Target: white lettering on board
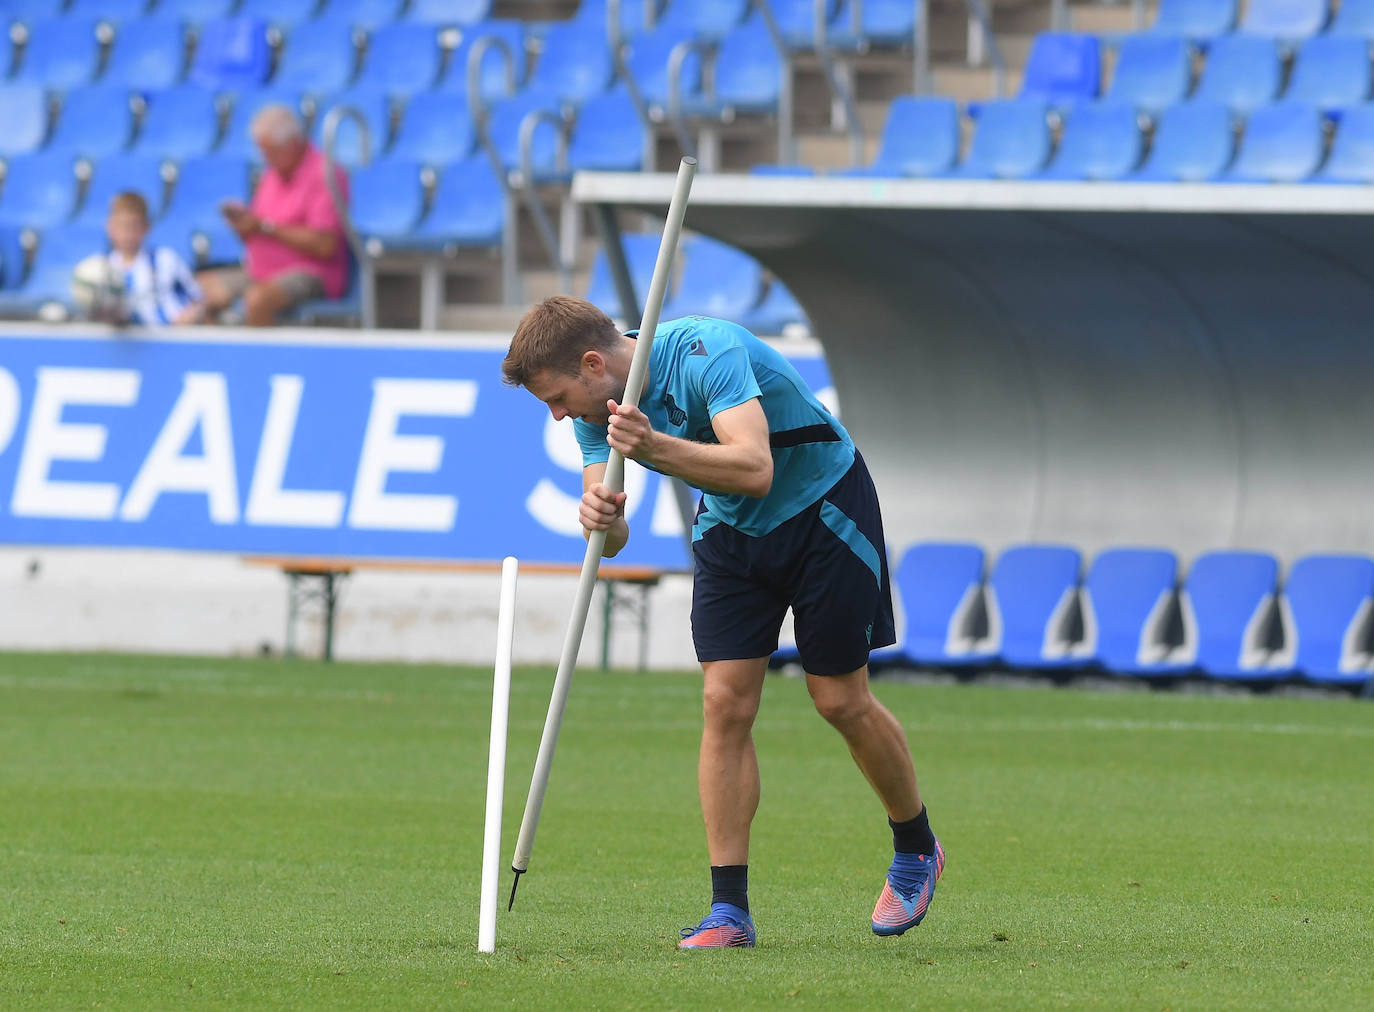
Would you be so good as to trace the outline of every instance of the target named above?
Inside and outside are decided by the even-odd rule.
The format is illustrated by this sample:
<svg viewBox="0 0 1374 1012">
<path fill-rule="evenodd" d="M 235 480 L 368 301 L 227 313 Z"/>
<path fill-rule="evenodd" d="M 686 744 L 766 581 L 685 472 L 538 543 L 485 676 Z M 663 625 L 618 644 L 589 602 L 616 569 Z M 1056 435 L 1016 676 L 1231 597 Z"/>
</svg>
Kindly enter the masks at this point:
<svg viewBox="0 0 1374 1012">
<path fill-rule="evenodd" d="M 16 381 L 11 373 L 0 367 L 0 454 L 4 454 L 17 427 L 20 405 L 20 392 Z"/>
<path fill-rule="evenodd" d="M 254 525 L 328 528 L 338 528 L 344 512 L 344 495 L 337 491 L 311 491 L 283 489 L 283 481 L 294 437 L 304 383 L 300 375 L 273 375 L 270 380 L 271 394 L 245 512 L 247 522 Z"/>
<path fill-rule="evenodd" d="M 540 478 L 526 500 L 526 508 L 530 515 L 547 530 L 562 535 L 581 535 L 582 527 L 578 516 L 581 494 L 571 495 L 564 492 L 551 478 Z M 551 463 L 564 470 L 582 474 L 583 458 L 571 421 L 557 422 L 550 414 L 545 420 L 543 439 L 544 450 Z M 624 488 L 627 494 L 626 519 L 632 518 L 642 503 L 649 473 L 634 461 L 626 461 Z"/>
</svg>

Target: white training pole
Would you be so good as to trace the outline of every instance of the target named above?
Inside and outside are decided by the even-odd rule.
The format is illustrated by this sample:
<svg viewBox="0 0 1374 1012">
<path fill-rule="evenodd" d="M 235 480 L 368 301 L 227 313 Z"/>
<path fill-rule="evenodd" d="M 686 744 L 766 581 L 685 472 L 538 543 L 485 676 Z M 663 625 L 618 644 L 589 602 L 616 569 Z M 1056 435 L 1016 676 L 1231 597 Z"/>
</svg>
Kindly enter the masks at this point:
<svg viewBox="0 0 1374 1012">
<path fill-rule="evenodd" d="M 506 759 L 513 636 L 518 561 L 514 556 L 503 560 L 492 703 L 479 919 L 478 952 L 493 953 L 495 942 L 505 765 Z"/>
<path fill-rule="evenodd" d="M 513 902 L 520 875 L 527 870 L 567 699 L 606 539 L 606 531 L 595 531 L 589 536 L 579 583 L 560 660 L 512 864 L 515 875 L 508 910 Z M 681 161 L 663 232 L 627 380 L 623 404 L 636 406 L 643 390 L 651 348 L 667 286 L 697 163 L 687 156 Z M 623 489 L 624 457 L 612 448 L 602 483 L 617 492 Z"/>
</svg>

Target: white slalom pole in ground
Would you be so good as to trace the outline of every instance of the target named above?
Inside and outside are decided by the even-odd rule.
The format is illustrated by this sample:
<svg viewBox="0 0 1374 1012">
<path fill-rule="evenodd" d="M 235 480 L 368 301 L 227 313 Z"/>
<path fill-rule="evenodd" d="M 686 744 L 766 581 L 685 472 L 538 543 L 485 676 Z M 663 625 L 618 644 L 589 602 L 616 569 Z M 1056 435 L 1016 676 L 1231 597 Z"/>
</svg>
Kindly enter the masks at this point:
<svg viewBox="0 0 1374 1012">
<path fill-rule="evenodd" d="M 479 917 L 478 952 L 494 953 L 497 913 L 505 764 L 506 760 L 513 637 L 518 563 L 515 557 L 507 557 L 503 560 L 493 688 Z"/>
<path fill-rule="evenodd" d="M 605 544 L 606 532 L 598 531 L 590 534 L 538 753 L 512 865 L 515 876 L 507 909 L 512 908 L 520 876 L 527 870 L 566 703 Z M 681 161 L 644 309 L 622 403 L 637 406 L 644 385 L 652 344 L 675 255 L 697 162 L 688 156 Z M 617 492 L 623 489 L 624 457 L 612 448 L 602 483 Z"/>
</svg>

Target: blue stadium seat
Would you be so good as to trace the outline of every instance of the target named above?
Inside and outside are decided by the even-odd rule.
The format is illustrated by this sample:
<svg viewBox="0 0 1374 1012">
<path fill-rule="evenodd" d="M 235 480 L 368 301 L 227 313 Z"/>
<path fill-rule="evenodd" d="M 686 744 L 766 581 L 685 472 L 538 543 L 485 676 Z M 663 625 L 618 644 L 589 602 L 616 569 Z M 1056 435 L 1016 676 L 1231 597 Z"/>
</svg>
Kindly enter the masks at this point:
<svg viewBox="0 0 1374 1012">
<path fill-rule="evenodd" d="M 479 39 L 493 37 L 502 41 L 510 54 L 516 91 L 520 89 L 528 76 L 528 60 L 525 25 L 521 22 L 513 20 L 492 20 L 464 29 L 460 40 L 437 87 L 441 89 L 466 93 L 468 65 L 471 51 Z M 507 86 L 507 61 L 500 47 L 489 45 L 483 56 L 479 76 L 480 90 L 483 97 L 489 100 L 506 97 L 514 92 Z"/>
<path fill-rule="evenodd" d="M 629 44 L 627 58 L 628 68 L 645 100 L 653 106 L 666 109 L 669 95 L 668 65 L 672 51 L 678 44 L 693 38 L 690 32 L 682 29 L 665 28 L 642 34 Z M 686 56 L 681 69 L 681 96 L 685 105 L 694 106 L 701 102 L 701 60 L 698 52 L 692 51 Z"/>
<path fill-rule="evenodd" d="M 205 155 L 214 148 L 219 136 L 219 116 L 213 93 L 194 84 L 150 93 L 143 125 L 134 148 L 135 153 L 180 161 L 184 159 Z"/>
<path fill-rule="evenodd" d="M 1362 105 L 1345 111 L 1341 115 L 1326 163 L 1312 180 L 1316 182 L 1360 185 L 1374 182 L 1374 105 Z"/>
<path fill-rule="evenodd" d="M 32 265 L 24 283 L 17 289 L 0 293 L 0 313 L 30 313 L 49 303 L 58 303 L 71 309 L 70 286 L 73 269 L 79 261 L 93 254 L 107 251 L 108 245 L 103 226 L 55 225 L 44 230 L 39 238 Z"/>
<path fill-rule="evenodd" d="M 620 5 L 620 27 L 622 40 L 627 41 L 645 30 L 644 3 L 622 1 Z M 581 0 L 573 19 L 585 25 L 598 25 L 604 33 L 607 25 L 606 0 Z M 661 16 L 662 2 L 656 4 L 656 17 Z"/>
<path fill-rule="evenodd" d="M 1277 39 L 1290 40 L 1302 39 L 1320 32 L 1326 23 L 1329 11 L 1328 0 L 1248 0 L 1244 17 L 1239 27 L 1240 32 Z"/>
<path fill-rule="evenodd" d="M 214 90 L 241 91 L 259 88 L 266 80 L 271 67 L 271 51 L 267 40 L 266 23 L 255 18 L 225 18 L 207 22 L 202 25 L 193 61 L 188 78 L 190 82 Z"/>
<path fill-rule="evenodd" d="M 130 89 L 145 91 L 172 87 L 181 80 L 185 69 L 187 52 L 185 29 L 180 22 L 171 18 L 148 18 L 124 23 L 119 29 L 111 47 L 108 65 L 101 81 L 107 83 L 119 83 Z"/>
<path fill-rule="evenodd" d="M 976 544 L 931 542 L 911 546 L 896 565 L 893 582 L 900 599 L 904 620 L 902 641 L 889 651 L 875 651 L 869 663 L 881 664 L 888 660 L 952 667 L 989 664 L 997 658 L 997 644 L 989 638 L 983 584 L 985 558 L 983 549 Z"/>
<path fill-rule="evenodd" d="M 36 151 L 43 145 L 47 137 L 49 116 L 47 98 L 42 86 L 25 83 L 0 84 L 0 119 L 4 124 L 4 130 L 0 132 L 0 156 L 6 157 Z"/>
<path fill-rule="evenodd" d="M 285 105 L 299 116 L 301 107 L 301 94 L 293 90 L 264 88 L 244 91 L 235 95 L 222 141 L 216 150 L 217 154 L 238 156 L 258 163 L 262 163 L 262 156 L 251 136 L 252 120 L 260 110 L 269 105 L 278 104 Z"/>
<path fill-rule="evenodd" d="M 1190 44 L 1181 37 L 1144 33 L 1127 36 L 1121 40 L 1114 76 L 1107 98 L 1114 101 L 1130 102 L 1140 109 L 1153 113 L 1185 99 L 1190 89 L 1192 54 Z"/>
<path fill-rule="evenodd" d="M 1028 57 L 1020 91 L 1020 98 L 1040 99 L 1058 107 L 1096 98 L 1099 94 L 1101 75 L 1100 47 L 1096 36 L 1082 34 L 1050 32 L 1037 35 Z"/>
<path fill-rule="evenodd" d="M 193 232 L 187 223 L 181 220 L 165 217 L 152 226 L 145 241 L 145 249 L 154 250 L 165 247 L 174 250 L 188 266 L 194 268 L 198 260 L 194 247 Z"/>
<path fill-rule="evenodd" d="M 793 163 L 776 164 L 772 163 L 761 163 L 750 166 L 750 174 L 763 175 L 799 177 L 813 177 L 819 174 L 815 166 Z M 840 174 L 870 174 L 852 169 L 839 170 Z"/>
<path fill-rule="evenodd" d="M 5 0 L 0 6 L 6 28 L 14 21 L 28 23 L 49 18 L 60 17 L 67 6 L 67 0 Z"/>
<path fill-rule="evenodd" d="M 971 146 L 965 161 L 954 171 L 954 175 L 967 178 L 1028 178 L 1044 168 L 1050 153 L 1050 137 L 1047 106 L 1044 101 L 1031 99 L 990 100 L 982 106 Z"/>
<path fill-rule="evenodd" d="M 108 215 L 110 202 L 117 193 L 127 190 L 138 191 L 147 201 L 150 217 L 156 220 L 162 212 L 165 185 L 162 175 L 162 164 L 160 159 L 131 154 L 105 157 L 95 164 L 82 205 L 75 220 L 80 224 L 102 224 Z"/>
<path fill-rule="evenodd" d="M 1374 0 L 1342 0 L 1338 10 L 1328 29 L 1328 34 L 1334 36 L 1353 36 L 1374 40 Z"/>
<path fill-rule="evenodd" d="M 805 312 L 790 290 L 776 277 L 771 283 L 761 302 L 738 321 L 755 334 L 767 336 L 780 335 L 790 326 L 795 325 L 810 327 Z"/>
<path fill-rule="evenodd" d="M 400 22 L 381 26 L 371 35 L 357 86 L 383 90 L 390 95 L 404 97 L 429 88 L 435 81 L 439 72 L 441 56 L 436 29 L 429 25 Z"/>
<path fill-rule="evenodd" d="M 809 50 L 815 47 L 815 29 L 814 0 L 771 0 L 773 12 L 781 33 L 789 48 L 796 50 Z M 836 0 L 826 0 L 828 13 L 826 29 L 828 37 L 844 28 L 839 23 L 842 5 Z"/>
<path fill-rule="evenodd" d="M 390 103 L 386 94 L 378 89 L 359 86 L 317 101 L 313 130 L 313 141 L 324 151 L 324 125 L 327 113 L 337 106 L 349 106 L 358 110 L 367 124 L 368 136 L 368 152 L 371 159 L 379 158 L 388 148 L 390 128 Z M 340 164 L 351 167 L 364 162 L 362 134 L 355 120 L 350 117 L 342 120 L 339 125 L 333 157 Z"/>
<path fill-rule="evenodd" d="M 397 19 L 406 0 L 327 0 L 322 16 L 343 21 L 368 31 Z"/>
<path fill-rule="evenodd" d="M 1318 36 L 1304 42 L 1298 52 L 1289 85 L 1283 100 L 1308 104 L 1329 112 L 1364 103 L 1370 96 L 1372 79 L 1369 42 L 1366 38 L 1351 36 Z"/>
<path fill-rule="evenodd" d="M 1153 26 L 1154 32 L 1187 38 L 1192 41 L 1205 42 L 1231 32 L 1236 23 L 1238 12 L 1238 0 L 1160 0 L 1156 20 Z"/>
<path fill-rule="evenodd" d="M 618 171 L 638 171 L 642 166 L 645 147 L 645 129 L 626 88 L 621 86 L 585 102 L 578 114 L 568 152 L 569 170 Z"/>
<path fill-rule="evenodd" d="M 1249 119 L 1236 161 L 1222 179 L 1227 182 L 1260 182 L 1293 183 L 1304 181 L 1315 173 L 1321 163 L 1324 152 L 1322 117 L 1314 107 L 1291 102 L 1285 102 L 1255 110 Z"/>
<path fill-rule="evenodd" d="M 465 159 L 474 150 L 475 134 L 465 95 L 446 92 L 422 92 L 413 97 L 404 109 L 395 141 L 389 152 L 389 158 L 414 161 L 433 168 Z"/>
<path fill-rule="evenodd" d="M 1218 678 L 1263 678 L 1287 674 L 1287 668 L 1271 668 L 1270 624 L 1279 620 L 1275 599 L 1279 563 L 1270 555 L 1258 552 L 1222 551 L 1201 554 L 1192 565 L 1181 596 L 1185 641 L 1178 658 L 1195 662 L 1205 673 Z"/>
<path fill-rule="evenodd" d="M 182 221 L 191 231 L 224 225 L 219 209 L 221 201 L 232 200 L 247 204 L 251 196 L 250 187 L 249 162 L 239 156 L 209 155 L 203 157 L 188 159 L 179 165 L 176 179 L 163 219 Z"/>
<path fill-rule="evenodd" d="M 1374 657 L 1371 653 L 1371 635 L 1374 631 L 1374 560 L 1354 555 L 1311 555 L 1298 560 L 1290 570 L 1280 601 L 1297 648 L 1293 653 L 1296 666 L 1308 679 L 1320 682 L 1354 684 L 1369 682 L 1374 665 Z"/>
<path fill-rule="evenodd" d="M 714 64 L 716 108 L 709 111 L 716 113 L 728 110 L 734 113 L 759 114 L 775 112 L 781 92 L 783 68 L 782 61 L 761 18 L 756 16 L 725 36 L 719 46 Z"/>
<path fill-rule="evenodd" d="M 1085 579 L 1081 598 L 1085 631 L 1085 648 L 1101 666 L 1116 673 L 1144 675 L 1183 673 L 1190 666 L 1173 658 L 1175 643 L 1170 641 L 1169 625 L 1177 604 L 1178 560 L 1173 552 L 1159 549 L 1120 548 L 1103 551 L 1094 560 Z"/>
<path fill-rule="evenodd" d="M 1078 651 L 1078 644 L 1071 638 L 1078 599 L 1081 557 L 1076 548 L 1042 545 L 1023 545 L 1009 548 L 1002 553 L 993 569 L 988 583 L 989 627 L 999 646 L 999 656 L 1010 666 L 1030 668 L 1068 668 L 1085 666 L 1087 658 Z"/>
<path fill-rule="evenodd" d="M 448 247 L 492 247 L 500 245 L 504 231 L 505 201 L 503 190 L 487 158 L 480 154 L 463 161 L 451 164 L 440 173 L 429 210 L 410 236 L 406 245 L 413 248 L 442 249 Z"/>
<path fill-rule="evenodd" d="M 657 257 L 660 240 L 660 236 L 627 233 L 622 236 L 623 247 L 636 297 L 641 303 L 647 295 Z M 610 269 L 604 249 L 598 249 L 592 264 L 588 286 L 584 297 L 612 318 L 626 318 Z M 671 294 L 672 286 L 671 281 L 668 290 Z"/>
<path fill-rule="evenodd" d="M 1235 149 L 1234 134 L 1231 115 L 1224 105 L 1202 101 L 1194 101 L 1166 108 L 1160 117 L 1145 165 L 1132 178 L 1138 181 L 1153 182 L 1198 182 L 1212 180 L 1221 175 L 1231 163 Z"/>
<path fill-rule="evenodd" d="M 245 250 L 242 240 L 226 222 L 221 220 L 213 223 L 207 223 L 195 229 L 193 235 L 193 245 L 197 252 L 197 259 L 201 267 L 212 267 L 242 264 Z"/>
<path fill-rule="evenodd" d="M 614 68 L 604 31 L 597 26 L 571 21 L 553 25 L 544 39 L 544 49 L 531 77 L 530 87 L 557 95 L 561 101 L 576 106 L 606 91 L 614 78 Z"/>
<path fill-rule="evenodd" d="M 1057 153 L 1049 167 L 1038 175 L 1040 179 L 1098 181 L 1123 180 L 1139 166 L 1143 151 L 1143 143 L 1136 109 L 1133 105 L 1108 101 L 1079 104 L 1068 114 Z"/>
<path fill-rule="evenodd" d="M 690 2 L 670 2 L 655 26 L 655 30 L 664 29 L 682 32 L 707 41 L 717 41 L 743 22 L 751 7 L 750 0 L 690 0 Z"/>
<path fill-rule="evenodd" d="M 50 150 L 70 156 L 101 158 L 122 151 L 128 146 L 134 127 L 134 119 L 127 90 L 119 86 L 93 85 L 69 90 L 64 95 L 53 133 L 48 146 Z"/>
<path fill-rule="evenodd" d="M 527 91 L 493 103 L 487 123 L 487 133 L 502 165 L 509 171 L 520 168 L 520 132 L 524 117 L 536 110 L 558 112 L 558 103 L 554 96 Z M 551 123 L 543 122 L 535 130 L 532 145 L 532 163 L 537 179 L 549 179 L 556 175 L 557 149 L 557 134 Z"/>
<path fill-rule="evenodd" d="M 9 77 L 14 59 L 14 46 L 10 36 L 11 22 L 6 18 L 0 18 L 0 81 Z"/>
<path fill-rule="evenodd" d="M 840 170 L 835 175 L 899 177 L 905 176 L 928 177 L 946 174 L 953 168 L 959 154 L 960 126 L 958 105 L 951 99 L 927 96 L 899 96 L 890 103 L 876 158 L 872 165 L 856 169 Z"/>
<path fill-rule="evenodd" d="M 291 31 L 285 41 L 273 80 L 273 87 L 297 89 L 313 95 L 327 94 L 345 89 L 353 78 L 357 62 L 357 49 L 354 39 L 354 28 L 350 22 L 332 16 L 312 21 Z"/>
<path fill-rule="evenodd" d="M 284 31 L 290 31 L 313 16 L 318 8 L 320 0 L 242 0 L 236 11 L 237 16 L 261 19 L 274 27 Z"/>
<path fill-rule="evenodd" d="M 1274 41 L 1263 37 L 1236 35 L 1217 39 L 1210 48 L 1194 100 L 1221 103 L 1238 113 L 1243 113 L 1276 100 L 1281 83 L 1282 71 L 1279 49 Z"/>
<path fill-rule="evenodd" d="M 227 17 L 236 5 L 237 0 L 157 0 L 156 13 L 158 17 L 175 18 L 187 24 L 198 26 L 207 22 Z"/>
<path fill-rule="evenodd" d="M 89 17 L 65 17 L 36 21 L 29 26 L 29 35 L 17 79 L 38 84 L 51 89 L 64 90 L 88 84 L 95 78 L 99 66 L 100 48 L 97 36 L 97 20 Z"/>
<path fill-rule="evenodd" d="M 763 292 L 762 268 L 753 257 L 731 246 L 703 236 L 699 236 L 683 244 L 682 254 L 683 265 L 673 297 L 664 304 L 661 318 L 670 319 L 693 315 L 701 315 L 734 321 L 741 319 L 760 302 Z"/>
<path fill-rule="evenodd" d="M 79 183 L 75 174 L 73 158 L 63 153 L 42 152 L 9 158 L 0 198 L 0 225 L 44 229 L 69 220 L 76 210 L 79 194 Z"/>
<path fill-rule="evenodd" d="M 491 13 L 492 0 L 411 0 L 406 15 L 412 21 L 448 26 L 463 26 L 472 25 L 489 18 Z"/>
<path fill-rule="evenodd" d="M 0 224 L 0 290 L 13 290 L 21 285 L 27 272 L 27 255 L 22 244 L 22 228 Z"/>
<path fill-rule="evenodd" d="M 389 158 L 352 170 L 350 178 L 350 212 L 355 230 L 363 237 L 378 240 L 385 246 L 396 240 L 405 241 L 418 222 L 426 202 L 419 162 Z"/>
<path fill-rule="evenodd" d="M 71 0 L 65 11 L 66 16 L 89 17 L 114 24 L 141 18 L 149 6 L 148 0 Z"/>
<path fill-rule="evenodd" d="M 859 32 L 855 33 L 852 17 L 853 5 L 846 0 L 828 27 L 828 42 L 839 49 L 860 50 L 873 46 L 884 47 L 906 47 L 914 44 L 917 4 L 907 0 L 864 0 L 859 8 L 860 18 Z"/>
</svg>

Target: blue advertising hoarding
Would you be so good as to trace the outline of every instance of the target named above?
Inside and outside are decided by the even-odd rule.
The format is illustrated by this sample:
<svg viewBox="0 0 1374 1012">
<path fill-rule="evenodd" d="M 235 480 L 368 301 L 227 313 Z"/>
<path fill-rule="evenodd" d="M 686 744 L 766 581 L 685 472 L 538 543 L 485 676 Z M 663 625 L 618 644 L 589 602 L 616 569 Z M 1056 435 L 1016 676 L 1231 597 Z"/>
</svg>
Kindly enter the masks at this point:
<svg viewBox="0 0 1374 1012">
<path fill-rule="evenodd" d="M 501 384 L 499 367 L 505 347 L 487 341 L 399 335 L 281 331 L 262 336 L 238 332 L 126 336 L 33 327 L 0 331 L 0 543 L 75 546 L 131 546 L 330 558 L 489 561 L 512 553 L 528 561 L 580 564 L 585 546 L 577 520 L 581 462 L 570 422 L 556 423 L 537 399 Z M 667 480 L 632 463 L 625 476 L 632 540 L 616 561 L 673 570 L 690 568 L 676 499 Z M 833 406 L 829 378 L 818 350 L 788 354 L 805 379 Z"/>
</svg>

